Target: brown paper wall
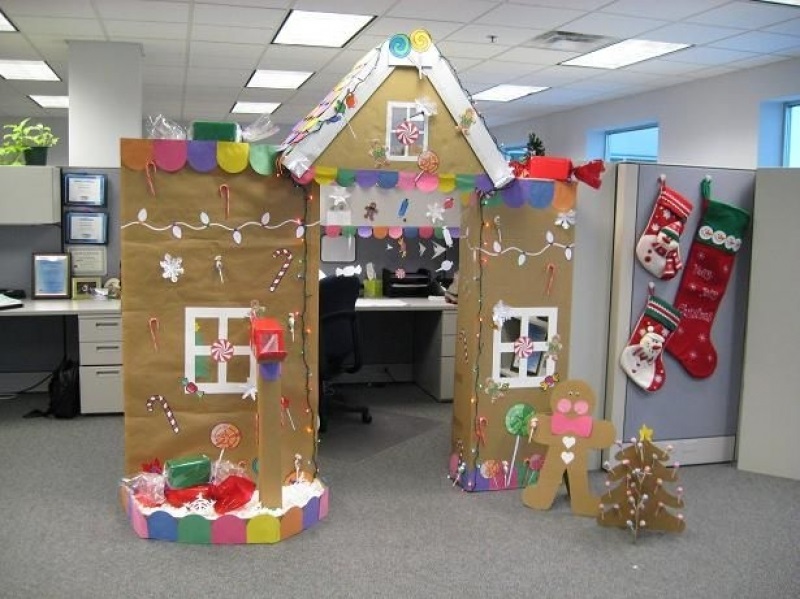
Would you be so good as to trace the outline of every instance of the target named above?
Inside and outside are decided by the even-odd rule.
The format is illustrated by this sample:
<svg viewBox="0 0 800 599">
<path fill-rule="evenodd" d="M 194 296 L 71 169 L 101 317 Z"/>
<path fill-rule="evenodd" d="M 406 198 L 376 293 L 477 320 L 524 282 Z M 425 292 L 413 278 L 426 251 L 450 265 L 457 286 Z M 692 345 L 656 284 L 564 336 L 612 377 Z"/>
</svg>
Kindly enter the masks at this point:
<svg viewBox="0 0 800 599">
<path fill-rule="evenodd" d="M 304 469 L 315 471 L 317 328 L 316 284 L 319 252 L 318 228 L 309 226 L 307 235 L 297 237 L 297 221 L 317 221 L 319 209 L 315 201 L 308 201 L 305 191 L 286 178 L 260 175 L 249 168 L 235 175 L 216 168 L 207 174 L 193 171 L 188 165 L 176 172 L 156 171 L 152 178 L 155 196 L 150 193 L 145 171 L 121 168 L 122 214 L 123 349 L 125 408 L 125 472 L 137 472 L 143 463 L 200 453 L 215 458 L 226 444 L 225 459 L 246 465 L 251 475 L 256 451 L 256 403 L 247 394 L 246 380 L 250 372 L 249 320 L 245 314 L 229 317 L 227 334 L 218 310 L 225 308 L 249 309 L 254 300 L 267 309 L 263 315 L 275 318 L 285 329 L 287 357 L 282 366 L 281 391 L 289 402 L 281 430 L 282 463 L 274 465 L 284 476 L 294 471 L 294 453 L 302 454 Z M 186 393 L 184 379 L 188 362 L 195 362 L 196 384 L 220 382 L 219 364 L 207 355 L 217 338 L 226 338 L 236 347 L 235 354 L 225 365 L 231 389 L 224 392 Z M 162 276 L 165 254 L 181 258 L 184 271 L 175 283 Z M 286 256 L 272 254 L 282 248 L 293 252 L 289 268 L 273 293 L 269 289 Z M 158 399 L 147 404 L 152 396 L 163 396 L 173 413 L 178 432 L 174 432 Z M 193 318 L 186 308 L 211 308 L 212 315 Z M 288 329 L 288 315 L 296 312 L 294 341 Z M 227 207 L 219 186 L 226 185 L 230 195 Z M 221 256 L 223 281 L 214 263 Z M 267 227 L 261 220 L 269 212 Z M 123 140 L 123 164 L 127 140 Z"/>
<path fill-rule="evenodd" d="M 526 460 L 537 454 L 544 456 L 544 448 L 528 442 L 527 428 L 522 436 L 510 433 L 507 418 L 513 419 L 512 405 L 526 404 L 539 413 L 549 413 L 550 388 L 546 381 L 522 388 L 509 388 L 499 397 L 492 398 L 487 379 L 493 379 L 493 348 L 496 325 L 493 319 L 498 301 L 510 308 L 557 308 L 557 331 L 562 347 L 554 364 L 555 373 L 561 381 L 568 377 L 572 278 L 572 264 L 566 249 L 574 244 L 574 227 L 567 230 L 554 224 L 560 213 L 575 204 L 575 184 L 555 182 L 554 202 L 546 208 L 535 208 L 527 204 L 519 208 L 512 208 L 496 198 L 483 205 L 473 202 L 471 206 L 463 208 L 460 245 L 459 308 L 458 312 L 454 412 L 450 472 L 466 490 L 483 490 L 522 486 L 536 479 Z M 503 470 L 503 461 L 507 461 L 510 471 L 506 475 Z M 553 233 L 553 245 L 547 242 L 547 232 Z M 527 252 L 521 264 L 520 250 Z M 527 255 L 541 252 L 538 256 Z"/>
<path fill-rule="evenodd" d="M 438 173 L 482 173 L 484 169 L 474 154 L 433 86 L 426 77 L 420 78 L 416 69 L 406 69 L 396 68 L 349 122 L 350 127 L 345 127 L 337 136 L 335 140 L 315 161 L 315 165 L 334 166 L 340 169 L 376 169 L 375 161 L 369 154 L 371 140 L 378 140 L 382 145 L 386 138 L 386 118 L 388 102 L 413 102 L 417 99 L 428 98 L 437 105 L 437 114 L 430 117 L 428 147 L 437 154 L 440 160 Z M 406 161 L 392 160 L 386 170 L 420 172 L 416 160 Z"/>
</svg>

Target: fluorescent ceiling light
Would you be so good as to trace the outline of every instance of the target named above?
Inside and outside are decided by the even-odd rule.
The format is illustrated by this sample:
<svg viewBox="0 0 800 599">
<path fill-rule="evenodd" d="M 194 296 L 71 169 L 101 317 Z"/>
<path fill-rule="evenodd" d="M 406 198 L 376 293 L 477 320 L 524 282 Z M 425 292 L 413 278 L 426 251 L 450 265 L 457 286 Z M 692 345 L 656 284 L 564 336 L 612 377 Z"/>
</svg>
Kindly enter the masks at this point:
<svg viewBox="0 0 800 599">
<path fill-rule="evenodd" d="M 548 87 L 523 86 L 515 85 L 509 85 L 503 84 L 483 91 L 477 94 L 472 96 L 472 100 L 481 101 L 507 102 L 532 94 L 540 92 L 549 89 Z"/>
<path fill-rule="evenodd" d="M 0 10 L 0 32 L 13 32 L 18 31 L 16 28 Z"/>
<path fill-rule="evenodd" d="M 287 89 L 298 89 L 307 79 L 313 75 L 313 72 L 290 71 L 276 70 L 268 70 L 258 69 L 253 74 L 245 87 L 258 88 Z"/>
<path fill-rule="evenodd" d="M 274 102 L 247 102 L 237 101 L 230 113 L 259 114 L 270 114 L 276 110 L 280 105 L 280 103 Z"/>
<path fill-rule="evenodd" d="M 374 19 L 375 15 L 365 15 L 292 10 L 282 25 L 272 43 L 277 44 L 331 47 L 338 48 L 342 47 Z"/>
<path fill-rule="evenodd" d="M 577 66 L 608 69 L 615 69 L 674 52 L 688 47 L 692 44 L 675 43 L 633 39 L 629 39 L 560 63 L 567 66 Z"/>
<path fill-rule="evenodd" d="M 0 76 L 9 80 L 30 80 L 53 81 L 60 81 L 58 77 L 47 64 L 43 61 L 11 60 L 0 60 Z"/>
<path fill-rule="evenodd" d="M 29 97 L 36 103 L 45 108 L 69 108 L 69 96 L 41 95 L 30 95 Z"/>
</svg>

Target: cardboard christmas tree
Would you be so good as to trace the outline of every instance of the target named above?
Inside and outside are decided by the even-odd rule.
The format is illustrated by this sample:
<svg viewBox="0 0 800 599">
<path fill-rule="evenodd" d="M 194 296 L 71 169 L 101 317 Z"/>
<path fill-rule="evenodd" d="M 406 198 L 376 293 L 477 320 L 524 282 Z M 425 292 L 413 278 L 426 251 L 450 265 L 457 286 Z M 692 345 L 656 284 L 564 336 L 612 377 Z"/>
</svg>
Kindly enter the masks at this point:
<svg viewBox="0 0 800 599">
<path fill-rule="evenodd" d="M 675 514 L 672 510 L 684 507 L 682 486 L 677 487 L 674 496 L 668 487 L 677 481 L 679 463 L 674 463 L 671 469 L 664 464 L 669 460 L 669 453 L 656 446 L 651 440 L 652 430 L 643 425 L 639 439 L 632 438 L 630 443 L 614 456 L 618 463 L 608 471 L 607 492 L 602 496 L 597 517 L 598 523 L 604 526 L 613 526 L 630 529 L 634 542 L 642 531 L 682 532 L 686 526 L 682 513 Z"/>
</svg>

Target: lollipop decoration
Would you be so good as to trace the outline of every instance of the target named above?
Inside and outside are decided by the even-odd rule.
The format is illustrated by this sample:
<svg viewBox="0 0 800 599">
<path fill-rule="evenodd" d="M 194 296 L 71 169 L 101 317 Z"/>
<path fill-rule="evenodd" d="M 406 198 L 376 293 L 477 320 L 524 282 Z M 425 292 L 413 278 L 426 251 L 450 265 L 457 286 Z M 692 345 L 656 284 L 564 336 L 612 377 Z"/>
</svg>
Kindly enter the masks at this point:
<svg viewBox="0 0 800 599">
<path fill-rule="evenodd" d="M 212 444 L 219 449 L 234 449 L 240 444 L 242 437 L 240 429 L 236 426 L 230 423 L 222 423 L 217 424 L 213 427 L 210 433 L 210 439 Z"/>
<path fill-rule="evenodd" d="M 398 141 L 405 146 L 411 146 L 419 139 L 420 131 L 418 127 L 415 123 L 405 120 L 398 125 L 393 131 Z"/>
<path fill-rule="evenodd" d="M 505 484 L 506 488 L 509 484 L 519 446 L 520 438 L 528 433 L 531 419 L 535 415 L 535 411 L 533 407 L 527 404 L 519 403 L 510 407 L 506 414 L 505 421 L 506 428 L 508 432 L 516 437 L 514 451 L 510 463 L 510 467 L 506 473 Z"/>
<path fill-rule="evenodd" d="M 410 40 L 411 49 L 417 52 L 425 52 L 431 47 L 432 41 L 430 33 L 426 30 L 421 28 L 415 30 L 408 36 Z"/>
<path fill-rule="evenodd" d="M 297 429 L 289 408 L 290 403 L 289 399 L 282 395 L 280 399 L 281 409 L 281 426 L 284 426 L 284 413 L 287 416 L 293 431 L 296 431 Z"/>
<path fill-rule="evenodd" d="M 415 181 L 418 181 L 422 174 L 433 174 L 438 170 L 440 162 L 438 155 L 434 152 L 430 150 L 421 151 L 417 161 L 419 167 L 421 171 L 416 177 Z"/>
<path fill-rule="evenodd" d="M 406 58 L 410 53 L 412 48 L 411 45 L 411 41 L 408 35 L 404 34 L 395 34 L 390 38 L 388 47 L 391 54 L 398 58 Z"/>
<path fill-rule="evenodd" d="M 521 359 L 526 359 L 531 356 L 534 350 L 534 344 L 533 340 L 526 336 L 522 336 L 514 341 L 514 352 L 517 357 Z"/>
<path fill-rule="evenodd" d="M 234 348 L 231 342 L 226 339 L 217 339 L 211 346 L 211 356 L 214 361 L 218 363 L 224 363 L 229 361 L 234 355 Z"/>
</svg>

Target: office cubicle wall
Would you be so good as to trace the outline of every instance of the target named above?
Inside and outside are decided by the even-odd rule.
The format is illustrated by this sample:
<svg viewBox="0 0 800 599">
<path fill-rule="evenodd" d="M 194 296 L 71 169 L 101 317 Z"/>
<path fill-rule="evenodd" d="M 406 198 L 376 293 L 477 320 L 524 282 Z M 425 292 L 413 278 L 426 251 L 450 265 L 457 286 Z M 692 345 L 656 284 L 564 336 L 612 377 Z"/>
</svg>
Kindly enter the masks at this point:
<svg viewBox="0 0 800 599">
<path fill-rule="evenodd" d="M 797 313 L 800 302 L 800 279 L 797 275 L 797 264 L 800 259 L 800 236 L 796 233 L 800 220 L 800 171 L 796 169 L 765 169 L 756 171 L 752 263 L 751 267 L 739 438 L 737 456 L 739 469 L 800 480 L 800 435 L 797 430 L 800 423 L 800 369 L 797 358 L 797 341 L 800 337 L 800 318 Z"/>
<path fill-rule="evenodd" d="M 659 391 L 644 391 L 627 377 L 619 365 L 619 359 L 644 308 L 648 295 L 648 283 L 654 283 L 656 296 L 673 303 L 683 273 L 670 280 L 656 279 L 637 262 L 634 249 L 652 211 L 659 189 L 659 177 L 665 174 L 667 184 L 695 204 L 681 236 L 680 250 L 685 262 L 701 215 L 700 184 L 709 175 L 712 180 L 712 198 L 752 212 L 755 175 L 754 171 L 681 166 L 620 164 L 617 172 L 615 233 L 606 398 L 606 413 L 615 424 L 619 435 L 626 439 L 638 436 L 639 427 L 646 425 L 655 431 L 654 440 L 674 445 L 673 457 L 684 464 L 732 461 L 738 421 L 750 261 L 751 238 L 748 234 L 735 258 L 733 272 L 713 324 L 711 339 L 718 353 L 718 366 L 709 378 L 694 378 L 668 353 L 664 352 L 665 382 Z"/>
</svg>

